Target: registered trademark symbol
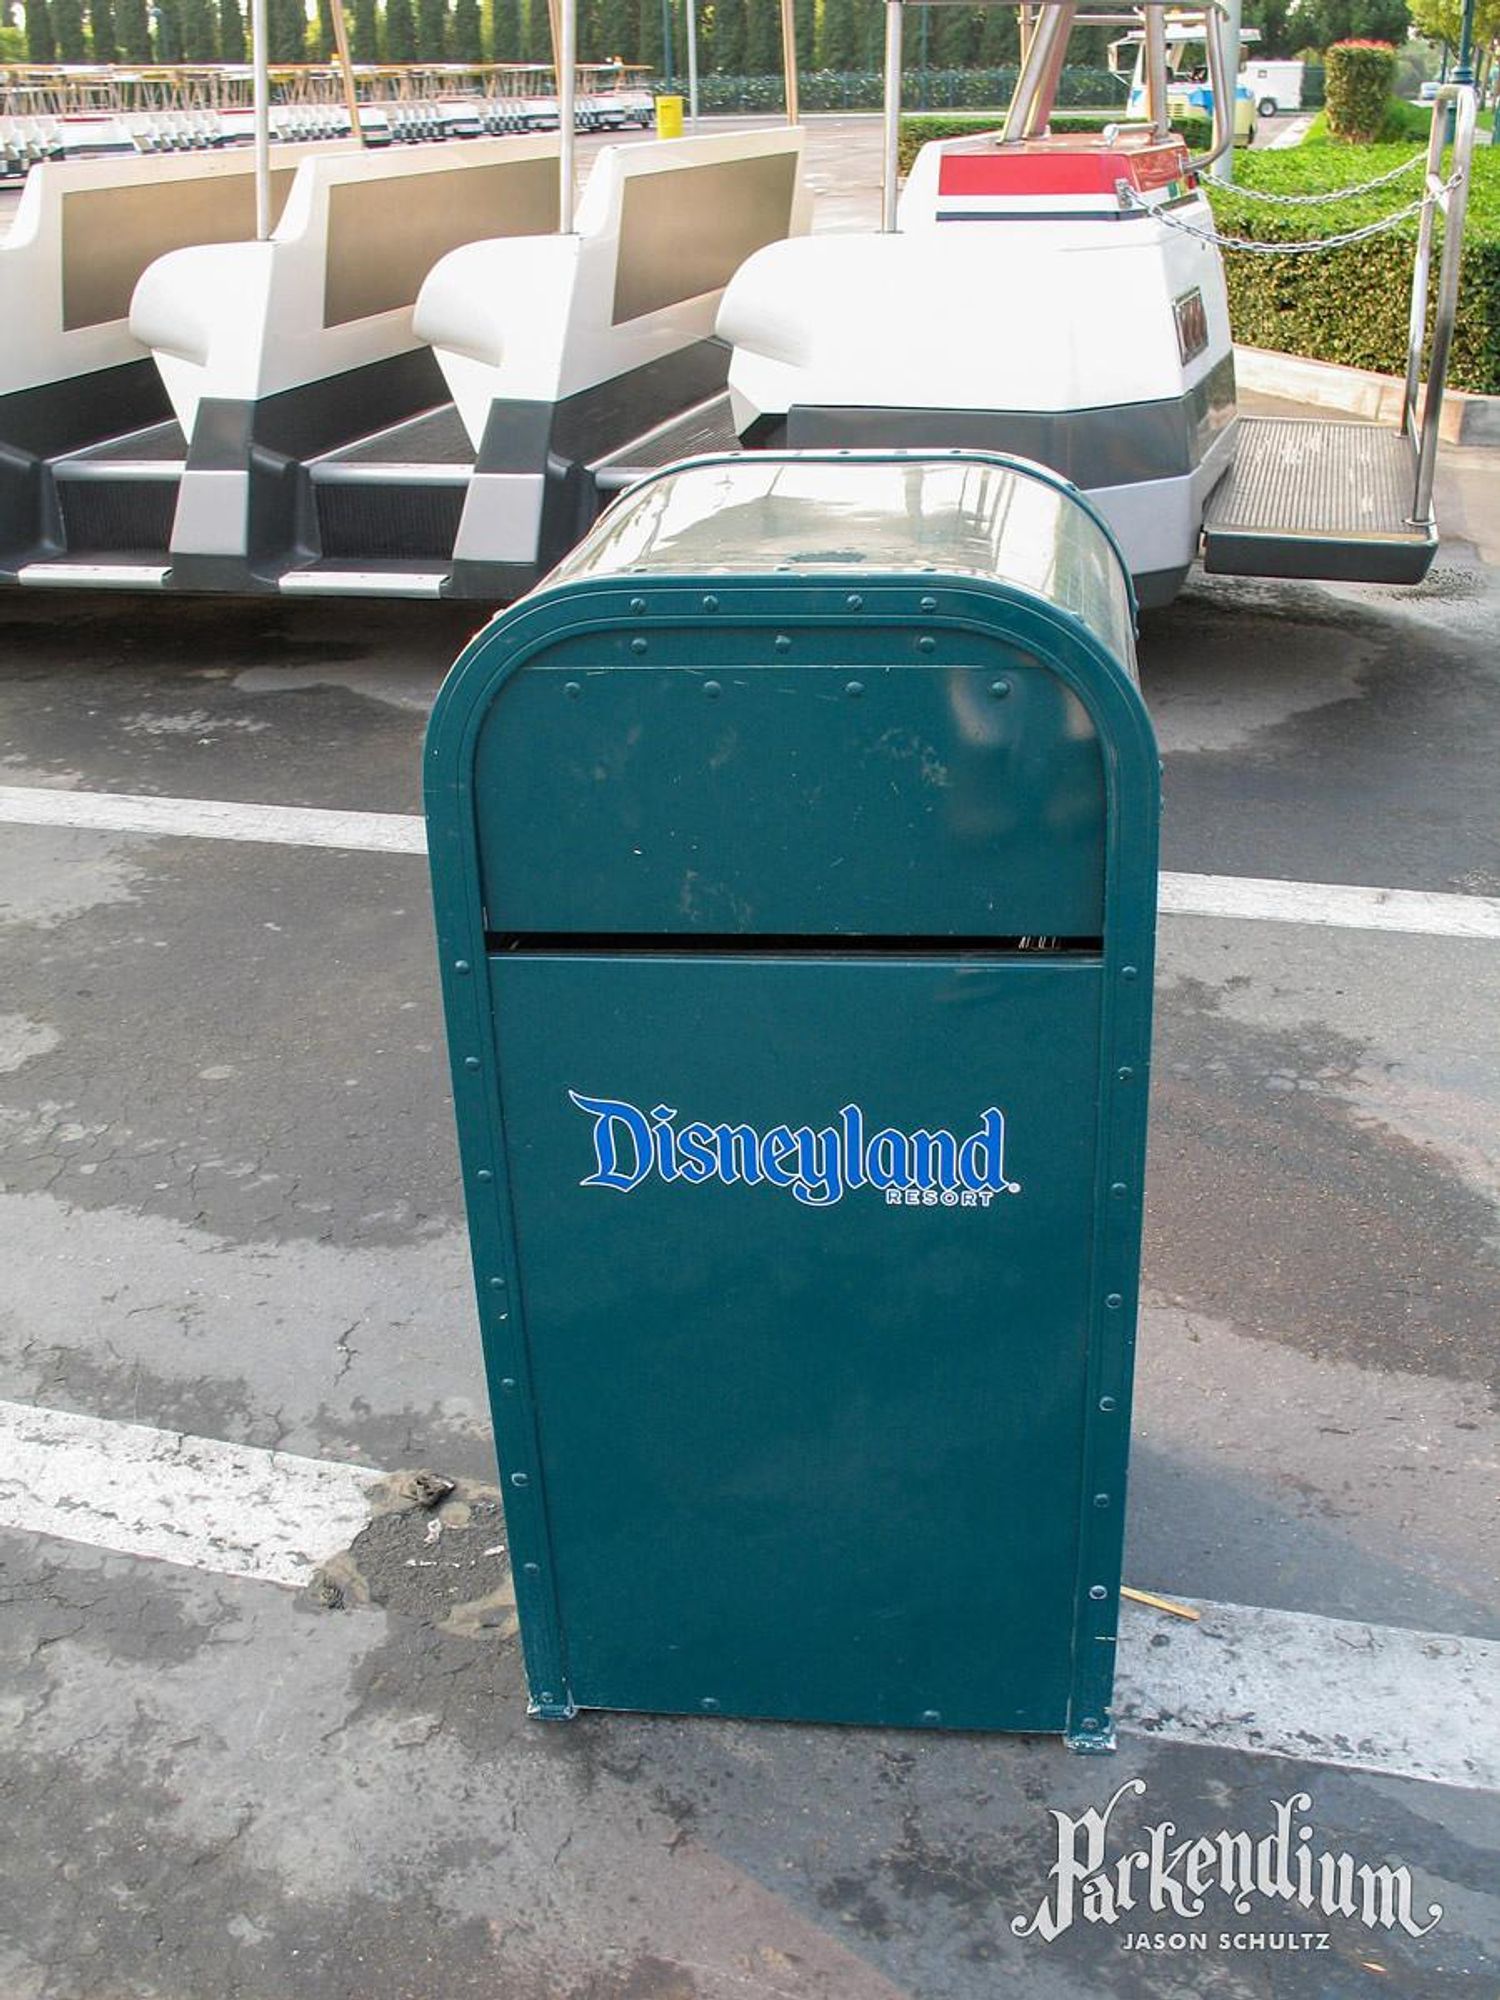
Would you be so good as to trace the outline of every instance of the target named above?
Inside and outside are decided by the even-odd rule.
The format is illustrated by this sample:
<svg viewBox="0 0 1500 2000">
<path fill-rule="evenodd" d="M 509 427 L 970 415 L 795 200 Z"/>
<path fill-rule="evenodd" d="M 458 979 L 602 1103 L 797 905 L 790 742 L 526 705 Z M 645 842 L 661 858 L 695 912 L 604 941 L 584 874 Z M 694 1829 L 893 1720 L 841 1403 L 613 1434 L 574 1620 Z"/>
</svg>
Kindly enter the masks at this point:
<svg viewBox="0 0 1500 2000">
<path fill-rule="evenodd" d="M 1021 1191 L 1021 1183 L 1012 1181 L 1006 1183 L 1006 1191 L 1012 1194 L 1019 1194 Z"/>
</svg>

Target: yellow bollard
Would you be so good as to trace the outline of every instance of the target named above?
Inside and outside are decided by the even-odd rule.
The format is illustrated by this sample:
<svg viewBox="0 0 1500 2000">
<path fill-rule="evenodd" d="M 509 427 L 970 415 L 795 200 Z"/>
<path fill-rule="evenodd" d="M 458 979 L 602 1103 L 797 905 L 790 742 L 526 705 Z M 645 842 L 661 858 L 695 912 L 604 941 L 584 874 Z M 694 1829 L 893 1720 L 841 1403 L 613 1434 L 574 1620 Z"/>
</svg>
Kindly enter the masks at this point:
<svg viewBox="0 0 1500 2000">
<path fill-rule="evenodd" d="M 656 135 L 662 139 L 682 138 L 684 131 L 684 100 L 680 95 L 659 96 L 655 100 L 656 122 Z"/>
</svg>

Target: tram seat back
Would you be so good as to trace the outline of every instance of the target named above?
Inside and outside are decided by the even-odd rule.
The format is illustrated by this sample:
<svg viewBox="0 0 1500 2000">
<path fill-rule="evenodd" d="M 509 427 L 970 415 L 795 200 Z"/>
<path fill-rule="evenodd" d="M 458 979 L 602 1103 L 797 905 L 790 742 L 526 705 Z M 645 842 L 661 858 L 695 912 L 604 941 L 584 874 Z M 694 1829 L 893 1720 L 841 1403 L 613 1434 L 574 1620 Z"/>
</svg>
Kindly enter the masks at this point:
<svg viewBox="0 0 1500 2000">
<path fill-rule="evenodd" d="M 494 404 L 556 405 L 602 384 L 675 366 L 674 358 L 711 340 L 719 301 L 731 276 L 756 249 L 808 229 L 811 200 L 804 184 L 802 131 L 788 128 L 606 147 L 596 158 L 573 235 L 542 241 L 480 241 L 454 251 L 433 269 L 418 298 L 415 329 L 432 346 L 476 451 L 480 451 Z"/>
<path fill-rule="evenodd" d="M 152 264 L 136 287 L 130 315 L 131 331 L 154 355 L 176 415 L 190 439 L 203 400 L 247 405 L 392 360 L 420 347 L 412 325 L 413 304 L 431 266 L 457 245 L 497 235 L 532 235 L 556 228 L 558 139 L 554 135 L 445 142 L 395 153 L 352 151 L 307 160 L 300 166 L 270 241 L 240 241 L 177 251 Z M 382 411 L 346 411 L 351 435 L 380 427 Z"/>
<path fill-rule="evenodd" d="M 0 398 L 68 382 L 80 376 L 146 359 L 146 350 L 128 326 L 132 293 L 143 272 L 160 257 L 185 247 L 221 243 L 254 234 L 255 206 L 253 166 L 248 152 L 113 158 L 38 163 L 30 172 L 9 230 L 0 241 Z M 278 147 L 272 164 L 272 210 L 279 215 L 302 159 L 351 149 L 348 141 Z"/>
</svg>

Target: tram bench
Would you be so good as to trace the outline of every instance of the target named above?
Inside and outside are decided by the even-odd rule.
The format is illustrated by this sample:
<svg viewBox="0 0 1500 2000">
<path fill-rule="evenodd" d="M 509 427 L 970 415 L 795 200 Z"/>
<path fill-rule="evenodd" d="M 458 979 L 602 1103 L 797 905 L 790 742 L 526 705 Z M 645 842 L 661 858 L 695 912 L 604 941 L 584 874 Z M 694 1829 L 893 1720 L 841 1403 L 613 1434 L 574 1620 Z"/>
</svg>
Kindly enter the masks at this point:
<svg viewBox="0 0 1500 2000">
<path fill-rule="evenodd" d="M 40 536 L 44 461 L 163 422 L 170 406 L 148 352 L 128 326 L 131 296 L 142 273 L 161 256 L 185 246 L 232 241 L 254 232 L 254 165 L 246 154 L 201 154 L 169 157 L 126 157 L 38 163 L 29 174 L 10 228 L 0 241 L 0 553 L 29 549 Z M 271 175 L 272 211 L 279 214 L 301 160 L 349 148 L 347 141 L 278 148 Z"/>
<path fill-rule="evenodd" d="M 475 242 L 450 253 L 429 274 L 416 304 L 415 331 L 430 342 L 476 456 L 454 548 L 452 593 L 514 596 L 554 563 L 576 539 L 597 504 L 587 468 L 724 387 L 728 350 L 712 336 L 718 305 L 728 280 L 756 249 L 808 229 L 811 203 L 802 175 L 803 132 L 786 128 L 605 148 L 595 162 L 572 235 L 544 240 Z"/>
<path fill-rule="evenodd" d="M 447 143 L 380 156 L 354 150 L 303 162 L 272 238 L 176 251 L 153 264 L 136 287 L 130 318 L 132 332 L 152 353 L 189 446 L 170 543 L 174 581 L 228 589 L 248 581 L 257 559 L 291 551 L 297 543 L 297 476 L 301 462 L 444 400 L 441 374 L 412 327 L 413 306 L 423 279 L 442 255 L 475 238 L 549 232 L 557 220 L 557 138 L 507 137 Z"/>
</svg>

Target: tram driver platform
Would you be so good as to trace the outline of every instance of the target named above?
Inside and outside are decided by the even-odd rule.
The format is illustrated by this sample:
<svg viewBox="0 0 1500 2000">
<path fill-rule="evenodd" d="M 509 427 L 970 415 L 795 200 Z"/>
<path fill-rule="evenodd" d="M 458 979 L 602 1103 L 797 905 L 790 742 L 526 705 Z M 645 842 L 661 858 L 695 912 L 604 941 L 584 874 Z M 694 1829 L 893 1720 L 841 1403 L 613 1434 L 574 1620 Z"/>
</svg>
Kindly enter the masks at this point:
<svg viewBox="0 0 1500 2000">
<path fill-rule="evenodd" d="M 1411 435 L 1373 424 L 1273 417 L 1240 417 L 1233 465 L 1209 500 L 1203 527 L 1203 566 L 1209 573 L 1409 585 L 1422 581 L 1439 546 L 1436 525 L 1412 519 L 1417 482 L 1417 451 Z"/>
</svg>

